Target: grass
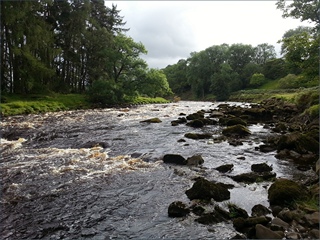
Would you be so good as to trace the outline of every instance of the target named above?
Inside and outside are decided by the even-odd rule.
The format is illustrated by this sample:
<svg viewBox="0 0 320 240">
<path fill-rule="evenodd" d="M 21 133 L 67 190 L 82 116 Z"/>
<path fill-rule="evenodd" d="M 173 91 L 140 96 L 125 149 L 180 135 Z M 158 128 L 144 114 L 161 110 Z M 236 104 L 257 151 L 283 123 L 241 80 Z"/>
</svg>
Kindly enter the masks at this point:
<svg viewBox="0 0 320 240">
<path fill-rule="evenodd" d="M 92 105 L 84 94 L 62 94 L 52 93 L 54 94 L 42 95 L 30 95 L 26 96 L 22 95 L 11 95 L 1 96 L 1 104 L 0 102 L 1 114 L 2 116 L 6 116 L 26 114 L 35 114 L 49 112 L 53 112 L 67 110 L 83 109 L 87 109 L 92 107 Z M 157 97 L 158 98 L 138 97 L 131 100 L 128 104 L 138 105 L 140 104 L 163 103 L 168 103 L 169 101 L 163 98 Z"/>
</svg>

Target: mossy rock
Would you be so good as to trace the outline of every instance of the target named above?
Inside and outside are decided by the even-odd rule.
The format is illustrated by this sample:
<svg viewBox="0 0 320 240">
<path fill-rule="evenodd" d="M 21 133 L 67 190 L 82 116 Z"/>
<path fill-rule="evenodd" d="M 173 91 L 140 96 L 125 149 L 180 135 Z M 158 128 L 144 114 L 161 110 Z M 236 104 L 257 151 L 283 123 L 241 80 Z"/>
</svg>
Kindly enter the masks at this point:
<svg viewBox="0 0 320 240">
<path fill-rule="evenodd" d="M 247 126 L 247 122 L 246 122 L 240 118 L 236 117 L 234 118 L 230 118 L 232 119 L 227 120 L 226 125 L 228 126 L 232 126 L 240 124 L 240 125 Z"/>
<path fill-rule="evenodd" d="M 200 111 L 199 111 L 196 113 L 191 114 L 186 117 L 187 120 L 193 120 L 200 119 L 204 118 L 204 112 Z"/>
<path fill-rule="evenodd" d="M 184 136 L 187 138 L 198 140 L 196 139 L 208 139 L 212 137 L 212 134 L 204 133 L 205 134 L 195 133 L 186 133 Z"/>
<path fill-rule="evenodd" d="M 237 136 L 244 137 L 250 135 L 251 135 L 251 133 L 248 128 L 242 125 L 238 124 L 237 125 L 226 127 L 228 128 L 223 129 L 222 134 L 226 136 Z"/>
<path fill-rule="evenodd" d="M 195 220 L 197 222 L 206 225 L 213 224 L 221 222 L 228 220 L 226 219 L 220 214 L 216 211 L 212 211 L 214 212 L 207 213 L 202 215 L 202 216 Z"/>
<path fill-rule="evenodd" d="M 319 154 L 319 142 L 312 137 L 308 135 L 297 132 L 287 134 L 280 137 L 278 144 L 277 150 L 280 151 L 284 149 L 294 150 L 295 151 L 301 154 L 304 154 L 310 152 Z"/>
<path fill-rule="evenodd" d="M 161 123 L 162 121 L 158 118 L 153 118 L 149 119 L 141 121 L 141 122 L 146 123 Z"/>
<path fill-rule="evenodd" d="M 180 201 L 176 201 L 172 203 L 171 203 L 168 208 L 168 216 L 171 217 L 183 217 L 189 214 L 190 213 L 190 209 L 188 208 L 186 204 Z"/>
<path fill-rule="evenodd" d="M 265 172 L 269 172 L 273 170 L 273 168 L 267 164 L 266 163 L 262 163 L 260 164 L 252 164 L 251 166 L 251 170 L 254 172 L 259 172 L 257 173 Z"/>
<path fill-rule="evenodd" d="M 220 172 L 224 173 L 229 172 L 233 169 L 234 165 L 232 164 L 224 164 L 226 165 L 222 165 L 216 168 L 215 169 Z"/>
<path fill-rule="evenodd" d="M 272 184 L 268 190 L 268 198 L 271 205 L 278 205 L 283 206 L 290 205 L 293 201 L 300 200 L 304 200 L 308 198 L 309 194 L 306 188 L 291 180 L 285 179 L 278 179 Z"/>
<path fill-rule="evenodd" d="M 275 178 L 276 177 L 276 173 L 270 172 L 263 172 L 259 173 L 253 172 L 249 172 L 251 173 L 245 173 L 234 176 L 231 176 L 232 179 L 237 182 L 244 182 L 251 183 L 263 181 L 271 180 Z"/>
<path fill-rule="evenodd" d="M 195 199 L 206 200 L 214 199 L 216 201 L 222 201 L 230 199 L 230 192 L 227 188 L 220 184 L 213 183 L 203 178 L 199 178 L 193 185 L 191 189 L 190 189 L 185 192 L 189 199 L 191 200 Z"/>
<path fill-rule="evenodd" d="M 190 126 L 196 128 L 200 128 L 204 126 L 205 125 L 203 121 L 199 119 L 194 119 L 196 120 L 193 120 L 188 123 L 187 122 L 187 126 Z"/>
<path fill-rule="evenodd" d="M 186 164 L 190 166 L 193 165 L 195 166 L 200 165 L 204 163 L 204 160 L 201 155 L 194 155 L 194 156 L 187 158 L 186 163 Z"/>
</svg>

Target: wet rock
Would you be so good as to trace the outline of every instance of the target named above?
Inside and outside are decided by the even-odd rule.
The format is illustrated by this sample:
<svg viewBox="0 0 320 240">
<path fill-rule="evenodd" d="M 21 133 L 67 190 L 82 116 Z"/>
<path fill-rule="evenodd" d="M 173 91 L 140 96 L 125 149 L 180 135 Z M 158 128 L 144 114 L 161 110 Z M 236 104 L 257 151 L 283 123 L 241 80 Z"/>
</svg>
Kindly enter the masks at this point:
<svg viewBox="0 0 320 240">
<path fill-rule="evenodd" d="M 184 139 L 180 139 L 176 142 L 186 142 L 186 140 Z"/>
<path fill-rule="evenodd" d="M 272 212 L 266 207 L 260 204 L 256 204 L 258 205 L 253 206 L 251 210 L 251 215 L 255 217 L 259 216 L 263 216 L 268 214 Z"/>
<path fill-rule="evenodd" d="M 183 217 L 189 214 L 190 213 L 190 209 L 188 208 L 186 204 L 180 201 L 176 201 L 172 203 L 171 203 L 168 208 L 168 216 L 171 217 Z"/>
<path fill-rule="evenodd" d="M 187 158 L 186 163 L 188 165 L 200 165 L 204 163 L 204 160 L 201 155 L 194 155 L 194 156 Z"/>
<path fill-rule="evenodd" d="M 237 217 L 239 218 L 235 218 L 231 221 L 233 222 L 233 226 L 237 231 L 242 232 L 245 227 L 246 227 L 245 223 L 245 219 L 241 217 Z"/>
<path fill-rule="evenodd" d="M 231 146 L 239 146 L 243 145 L 242 141 L 238 139 L 229 139 L 228 142 Z"/>
<path fill-rule="evenodd" d="M 171 121 L 171 125 L 174 126 L 178 126 L 176 125 L 187 123 L 187 119 L 185 117 L 181 117 L 179 118 L 178 119 L 178 120 Z"/>
<path fill-rule="evenodd" d="M 197 222 L 205 225 L 218 223 L 221 222 L 228 220 L 226 219 L 225 219 L 223 215 L 219 214 L 219 212 L 215 211 L 211 212 L 206 214 L 204 214 L 195 220 Z"/>
<path fill-rule="evenodd" d="M 182 156 L 177 154 L 166 154 L 165 156 L 164 154 L 163 161 L 165 163 L 169 163 L 181 165 L 185 165 L 187 164 L 187 160 Z"/>
<path fill-rule="evenodd" d="M 285 234 L 286 239 L 301 239 L 301 235 L 299 233 L 295 232 L 289 232 Z"/>
<path fill-rule="evenodd" d="M 193 140 L 204 139 L 208 139 L 212 137 L 212 134 L 204 133 L 205 134 L 195 133 L 187 133 L 184 135 L 186 138 L 195 139 Z"/>
<path fill-rule="evenodd" d="M 196 113 L 191 114 L 186 117 L 187 120 L 193 120 L 200 119 L 204 118 L 204 112 L 200 111 L 199 111 Z"/>
<path fill-rule="evenodd" d="M 229 172 L 231 172 L 234 166 L 233 164 L 224 164 L 226 165 L 222 165 L 216 168 L 214 168 L 220 172 L 224 173 Z"/>
<path fill-rule="evenodd" d="M 158 118 L 152 118 L 150 119 L 145 120 L 139 122 L 143 123 L 161 123 L 162 121 Z"/>
<path fill-rule="evenodd" d="M 103 142 L 89 141 L 85 143 L 80 146 L 80 148 L 90 148 L 97 147 L 108 148 L 109 146 L 109 144 L 105 142 Z"/>
<path fill-rule="evenodd" d="M 199 119 L 194 119 L 196 120 L 193 120 L 188 123 L 187 122 L 187 126 L 190 126 L 196 128 L 200 128 L 204 126 L 205 125 L 203 121 Z"/>
<path fill-rule="evenodd" d="M 270 145 L 260 145 L 259 148 L 260 151 L 264 153 L 266 153 L 271 152 L 276 150 L 276 146 Z"/>
<path fill-rule="evenodd" d="M 247 239 L 247 237 L 245 235 L 241 234 L 236 234 L 235 236 L 230 239 Z"/>
<path fill-rule="evenodd" d="M 271 224 L 270 226 L 271 230 L 278 231 L 283 231 L 289 228 L 291 226 L 288 223 L 277 217 L 271 220 Z"/>
<path fill-rule="evenodd" d="M 252 164 L 251 166 L 251 170 L 254 172 L 259 172 L 257 173 L 265 172 L 269 172 L 273 170 L 273 168 L 265 163 L 260 163 L 262 164 Z"/>
<path fill-rule="evenodd" d="M 254 226 L 257 224 L 267 225 L 270 222 L 271 218 L 266 216 L 261 216 L 257 217 L 250 217 L 246 219 L 245 220 L 245 225 L 249 227 Z"/>
<path fill-rule="evenodd" d="M 234 136 L 240 137 L 244 137 L 249 135 L 252 133 L 249 130 L 249 129 L 242 125 L 238 124 L 238 125 L 231 126 L 224 129 L 223 128 L 222 134 L 226 136 L 230 136 L 236 137 Z"/>
<path fill-rule="evenodd" d="M 288 128 L 286 124 L 282 122 L 278 122 L 280 123 L 276 123 L 275 127 L 272 129 L 274 132 L 281 133 L 285 133 L 283 132 L 287 131 Z"/>
<path fill-rule="evenodd" d="M 241 118 L 235 117 L 236 118 L 232 118 L 226 121 L 226 125 L 228 126 L 232 126 L 240 124 L 239 125 L 247 126 L 247 123 L 243 120 Z"/>
<path fill-rule="evenodd" d="M 258 224 L 255 226 L 256 234 L 257 239 L 282 239 L 282 236 L 279 234 L 260 224 Z"/>
<path fill-rule="evenodd" d="M 287 135 L 282 135 L 279 140 L 277 150 L 280 151 L 284 149 L 287 149 L 296 151 L 297 153 L 304 154 L 309 152 L 314 153 L 319 153 L 319 142 L 313 138 L 312 138 L 307 135 L 297 132 L 293 132 L 295 133 L 285 134 Z"/>
<path fill-rule="evenodd" d="M 270 187 L 268 190 L 268 198 L 271 205 L 278 205 L 282 206 L 290 204 L 292 201 L 306 199 L 309 195 L 305 188 L 295 182 L 291 180 L 285 179 L 277 179 Z"/>
<path fill-rule="evenodd" d="M 200 178 L 196 180 L 196 181 L 193 185 L 191 189 L 190 189 L 185 192 L 188 197 L 190 200 L 197 199 L 210 200 L 211 198 L 217 201 L 222 201 L 230 199 L 230 194 L 229 190 L 221 185 L 214 183 L 211 182 L 203 178 Z"/>
<path fill-rule="evenodd" d="M 234 181 L 238 182 L 242 182 L 253 183 L 258 181 L 267 180 L 271 180 L 275 178 L 276 177 L 276 173 L 270 172 L 265 172 L 259 173 L 251 172 L 249 173 L 245 173 L 234 176 L 230 176 Z"/>
<path fill-rule="evenodd" d="M 234 204 L 228 204 L 228 207 L 231 219 L 232 218 L 239 218 L 237 217 L 247 218 L 249 217 L 247 212 L 243 209 L 239 207 Z"/>
<path fill-rule="evenodd" d="M 205 211 L 205 209 L 201 206 L 197 205 L 193 207 L 192 208 L 192 212 L 197 215 L 199 216 L 203 214 Z"/>
</svg>

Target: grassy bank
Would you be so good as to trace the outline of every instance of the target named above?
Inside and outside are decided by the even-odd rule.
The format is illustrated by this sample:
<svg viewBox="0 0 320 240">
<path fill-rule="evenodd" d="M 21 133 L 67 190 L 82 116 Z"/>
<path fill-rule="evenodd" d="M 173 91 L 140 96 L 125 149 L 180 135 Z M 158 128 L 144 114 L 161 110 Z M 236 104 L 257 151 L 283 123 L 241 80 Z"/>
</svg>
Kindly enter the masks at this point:
<svg viewBox="0 0 320 240">
<path fill-rule="evenodd" d="M 1 96 L 1 104 L 0 102 L 1 114 L 3 116 L 7 116 L 23 114 L 35 114 L 40 113 L 61 111 L 65 110 L 88 109 L 93 107 L 84 94 L 51 94 L 49 95 L 30 95 L 26 96 L 22 95 L 9 95 Z M 134 105 L 142 104 L 159 103 L 167 103 L 168 101 L 162 98 L 156 98 L 138 97 L 125 104 Z"/>
</svg>

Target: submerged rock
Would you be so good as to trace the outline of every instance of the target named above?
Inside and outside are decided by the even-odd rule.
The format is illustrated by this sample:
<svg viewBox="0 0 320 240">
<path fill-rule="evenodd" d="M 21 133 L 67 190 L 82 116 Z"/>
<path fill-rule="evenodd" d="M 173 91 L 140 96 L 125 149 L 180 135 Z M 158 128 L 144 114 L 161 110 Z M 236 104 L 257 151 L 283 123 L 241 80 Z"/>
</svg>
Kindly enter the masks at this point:
<svg viewBox="0 0 320 240">
<path fill-rule="evenodd" d="M 161 123 L 162 121 L 158 118 L 152 118 L 150 119 L 145 120 L 139 122 L 143 123 Z"/>
<path fill-rule="evenodd" d="M 180 201 L 176 201 L 172 203 L 171 203 L 168 208 L 168 216 L 171 217 L 183 217 L 189 214 L 190 213 L 190 209 L 188 208 L 186 204 Z"/>
<path fill-rule="evenodd" d="M 185 192 L 189 199 L 191 200 L 195 199 L 199 199 L 208 200 L 213 199 L 217 201 L 222 201 L 230 199 L 230 192 L 227 188 L 220 184 L 213 183 L 203 178 L 199 178 L 193 185 L 191 189 L 190 189 Z"/>
<path fill-rule="evenodd" d="M 252 183 L 263 180 L 271 180 L 276 177 L 276 173 L 268 172 L 257 173 L 255 172 L 251 172 L 249 173 L 245 173 L 234 176 L 230 176 L 234 181 L 239 182 L 245 182 Z"/>
<path fill-rule="evenodd" d="M 184 135 L 186 138 L 195 139 L 193 140 L 202 139 L 208 139 L 212 137 L 212 134 L 204 133 L 205 134 L 195 133 L 187 133 Z"/>
<path fill-rule="evenodd" d="M 305 199 L 310 196 L 308 192 L 307 192 L 306 188 L 291 180 L 285 179 L 277 179 L 270 187 L 268 190 L 268 198 L 271 205 L 278 205 L 282 206 L 290 204 L 292 201 Z"/>
</svg>

